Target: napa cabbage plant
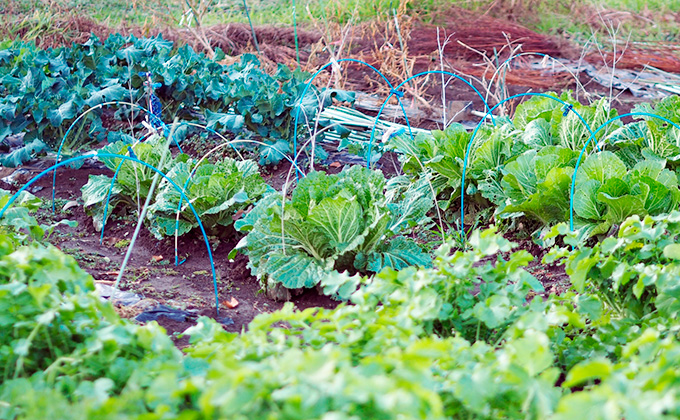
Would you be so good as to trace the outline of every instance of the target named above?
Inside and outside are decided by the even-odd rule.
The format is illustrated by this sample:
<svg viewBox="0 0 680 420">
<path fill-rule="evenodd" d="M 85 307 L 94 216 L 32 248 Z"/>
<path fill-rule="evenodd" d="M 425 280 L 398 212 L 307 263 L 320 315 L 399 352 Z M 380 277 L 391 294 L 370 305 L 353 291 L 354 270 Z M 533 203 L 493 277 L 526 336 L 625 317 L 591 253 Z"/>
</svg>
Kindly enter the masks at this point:
<svg viewBox="0 0 680 420">
<path fill-rule="evenodd" d="M 468 145 L 472 139 L 472 134 L 459 124 L 452 124 L 445 131 L 433 130 L 430 135 L 420 134 L 413 140 L 406 136 L 398 136 L 390 140 L 390 147 L 399 154 L 403 172 L 415 179 L 431 175 L 431 184 L 438 195 L 440 208 L 447 209 L 460 198 L 465 155 Z M 477 133 L 472 145 L 466 169 L 466 194 L 472 195 L 478 192 L 483 197 L 495 202 L 498 192 L 498 184 L 502 175 L 502 168 L 514 158 L 512 125 L 508 119 L 497 119 L 498 127 L 483 126 Z"/>
<path fill-rule="evenodd" d="M 539 221 L 542 225 L 547 226 L 567 219 L 569 208 L 569 189 L 576 160 L 577 154 L 569 149 L 558 146 L 547 146 L 537 151 L 532 149 L 527 151 L 506 166 L 505 173 L 501 183 L 503 201 L 499 203 L 497 211 L 502 217 L 514 217 L 523 215 L 531 219 Z"/>
<path fill-rule="evenodd" d="M 247 160 L 241 161 L 225 158 L 215 163 L 204 161 L 200 163 L 184 154 L 179 154 L 160 168 L 184 193 L 195 209 L 206 229 L 215 230 L 222 226 L 230 226 L 238 213 L 243 211 L 270 190 L 260 175 L 255 162 Z M 139 208 L 148 195 L 155 172 L 149 168 L 131 161 L 101 156 L 100 159 L 117 175 L 114 182 L 109 175 L 90 175 L 88 183 L 81 189 L 86 212 L 92 217 L 95 228 L 100 231 L 104 221 L 104 216 L 108 217 L 118 208 Z M 178 190 L 166 180 L 162 180 L 154 194 L 154 200 L 149 207 L 146 221 L 151 232 L 159 239 L 166 235 L 174 235 L 177 227 L 178 234 L 184 234 L 197 227 L 198 223 L 186 200 L 180 200 L 181 196 Z M 123 155 L 132 155 L 157 168 L 160 161 L 159 147 L 163 147 L 164 141 L 161 137 L 152 137 L 147 141 L 133 145 L 122 142 L 117 142 L 102 148 L 100 152 Z"/>
<path fill-rule="evenodd" d="M 193 159 L 176 162 L 167 174 L 177 185 L 184 188 L 184 192 L 198 214 L 204 226 L 208 229 L 231 226 L 236 216 L 267 193 L 273 192 L 272 188 L 267 185 L 259 173 L 257 164 L 250 160 L 240 161 L 228 158 L 224 158 L 215 164 L 203 161 L 198 167 Z M 179 236 L 198 227 L 198 223 L 186 200 L 182 200 L 179 191 L 166 180 L 161 185 L 154 202 L 149 208 L 150 231 L 159 239 L 168 235 L 174 235 L 179 221 L 178 232 Z"/>
<path fill-rule="evenodd" d="M 566 105 L 549 97 L 541 96 L 536 96 L 517 106 L 513 119 L 513 125 L 518 131 L 523 142 L 532 148 L 538 148 L 548 145 L 558 145 L 574 151 L 582 150 L 591 135 L 588 125 L 594 133 L 603 123 L 619 114 L 610 107 L 607 98 L 603 98 L 589 105 L 583 105 L 574 98 L 569 90 L 558 97 L 569 105 Z M 622 125 L 619 120 L 614 120 L 609 127 L 598 132 L 590 143 L 589 150 L 595 149 L 595 144 L 609 133 Z"/>
<path fill-rule="evenodd" d="M 647 159 L 639 162 L 630 169 L 612 152 L 604 151 L 589 155 L 580 166 L 575 178 L 574 199 L 574 225 L 585 238 L 606 233 L 632 215 L 659 215 L 676 209 L 680 200 L 677 176 L 665 167 L 667 161 L 660 159 Z M 570 196 L 575 164 L 578 154 L 566 148 L 555 146 L 548 146 L 538 151 L 528 150 L 505 168 L 506 173 L 501 182 L 505 199 L 496 211 L 502 218 L 523 216 L 539 222 L 543 229 L 570 219 Z"/>
<path fill-rule="evenodd" d="M 666 161 L 662 159 L 648 159 L 638 162 L 631 170 L 627 170 L 624 162 L 611 152 L 604 151 L 590 156 L 579 169 L 576 178 L 576 185 L 574 197 L 574 211 L 577 218 L 577 227 L 583 229 L 591 236 L 608 232 L 612 226 L 619 225 L 630 216 L 660 215 L 675 210 L 680 202 L 677 175 L 666 168 Z"/>
<path fill-rule="evenodd" d="M 607 137 L 607 141 L 614 146 L 617 155 L 631 168 L 637 161 L 647 158 L 658 158 L 665 159 L 670 167 L 676 168 L 680 160 L 680 131 L 668 121 L 680 126 L 680 98 L 676 95 L 670 95 L 655 103 L 638 104 L 632 109 L 632 113 L 640 113 L 645 114 L 634 116 L 638 120 L 627 124 L 614 131 Z M 652 116 L 656 115 L 664 119 Z"/>
<path fill-rule="evenodd" d="M 386 181 L 381 172 L 355 166 L 334 175 L 314 171 L 302 179 L 290 198 L 283 199 L 278 192 L 262 199 L 248 215 L 234 224 L 237 229 L 248 233 L 234 249 L 248 255 L 251 271 L 265 286 L 274 287 L 278 284 L 290 289 L 316 286 L 325 275 L 334 270 L 347 270 L 364 273 L 377 272 L 386 267 L 398 269 L 413 265 L 428 266 L 431 259 L 413 239 L 398 235 L 413 226 L 426 224 L 429 220 L 426 213 L 432 206 L 432 197 L 422 185 L 397 192 Z"/>
</svg>

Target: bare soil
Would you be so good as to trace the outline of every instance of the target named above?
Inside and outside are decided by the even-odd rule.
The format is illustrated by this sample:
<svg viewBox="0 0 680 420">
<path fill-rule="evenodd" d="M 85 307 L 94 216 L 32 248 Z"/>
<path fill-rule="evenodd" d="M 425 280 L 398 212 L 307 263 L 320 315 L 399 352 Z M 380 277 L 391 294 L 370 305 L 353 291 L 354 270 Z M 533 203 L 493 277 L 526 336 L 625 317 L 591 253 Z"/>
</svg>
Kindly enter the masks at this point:
<svg viewBox="0 0 680 420">
<path fill-rule="evenodd" d="M 133 317 L 158 303 L 192 312 L 197 316 L 208 316 L 225 322 L 225 330 L 235 332 L 241 331 L 258 314 L 280 309 L 284 303 L 268 299 L 247 267 L 247 257 L 239 254 L 232 261 L 227 256 L 240 238 L 232 229 L 225 238 L 209 237 L 217 276 L 217 290 L 222 307 L 218 318 L 215 308 L 214 288 L 206 245 L 202 236 L 197 231 L 180 238 L 178 246 L 180 265 L 174 265 L 174 239 L 170 238 L 159 241 L 143 228 L 137 240 L 128 266 L 121 282 L 121 289 L 140 294 L 146 299 L 133 307 L 120 307 L 120 314 L 125 317 Z M 80 204 L 62 213 L 59 207 L 70 201 L 78 201 L 81 195 L 80 189 L 88 180 L 89 175 L 112 174 L 108 169 L 85 167 L 79 169 L 59 170 L 56 190 L 57 212 L 53 215 L 48 207 L 40 210 L 39 219 L 43 223 L 65 219 L 78 221 L 78 226 L 74 228 L 61 226 L 50 238 L 51 242 L 66 253 L 71 255 L 101 284 L 114 284 L 136 224 L 133 215 L 117 214 L 106 224 L 104 239 L 100 244 L 100 232 L 95 231 L 91 219 Z M 293 300 L 298 309 L 312 307 L 334 308 L 339 303 L 313 290 L 308 290 Z M 51 198 L 52 176 L 44 176 L 33 184 L 30 190 L 48 203 Z M 161 316 L 158 321 L 171 335 L 182 332 L 195 323 L 195 318 L 180 323 Z M 36 169 L 17 177 L 16 184 L 2 183 L 1 188 L 15 191 L 40 171 Z M 223 304 L 234 300 L 239 303 L 232 310 Z M 11 171 L 4 169 L 4 176 Z M 178 344 L 185 343 L 179 339 Z"/>
</svg>

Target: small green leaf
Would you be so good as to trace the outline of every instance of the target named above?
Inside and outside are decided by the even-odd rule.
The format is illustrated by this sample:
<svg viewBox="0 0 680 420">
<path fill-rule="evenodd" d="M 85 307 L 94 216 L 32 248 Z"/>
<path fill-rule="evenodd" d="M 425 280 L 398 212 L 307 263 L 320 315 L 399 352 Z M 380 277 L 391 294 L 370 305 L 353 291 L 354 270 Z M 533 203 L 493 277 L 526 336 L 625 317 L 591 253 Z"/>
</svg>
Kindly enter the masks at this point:
<svg viewBox="0 0 680 420">
<path fill-rule="evenodd" d="M 680 244 L 669 244 L 664 247 L 663 252 L 664 257 L 675 260 L 680 260 Z"/>
<path fill-rule="evenodd" d="M 578 364 L 571 369 L 567 374 L 565 381 L 562 386 L 567 388 L 577 386 L 596 379 L 606 380 L 611 374 L 613 370 L 612 363 L 607 359 L 599 358 L 592 360 L 587 360 Z"/>
</svg>

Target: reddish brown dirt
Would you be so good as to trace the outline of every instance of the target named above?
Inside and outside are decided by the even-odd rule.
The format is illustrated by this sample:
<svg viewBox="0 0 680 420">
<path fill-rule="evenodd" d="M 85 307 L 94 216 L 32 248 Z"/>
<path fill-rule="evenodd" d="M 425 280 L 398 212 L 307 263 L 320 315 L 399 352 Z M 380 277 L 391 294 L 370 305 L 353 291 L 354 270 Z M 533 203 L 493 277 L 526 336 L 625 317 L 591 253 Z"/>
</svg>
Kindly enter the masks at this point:
<svg viewBox="0 0 680 420">
<path fill-rule="evenodd" d="M 203 237 L 195 231 L 179 239 L 179 259 L 186 261 L 178 266 L 174 266 L 174 240 L 169 238 L 159 241 L 143 228 L 135 245 L 130 262 L 121 283 L 121 289 L 135 292 L 169 306 L 193 311 L 197 314 L 216 318 L 214 290 L 206 246 Z M 71 255 L 99 282 L 110 285 L 115 281 L 127 247 L 123 241 L 129 239 L 133 234 L 136 222 L 133 217 L 121 214 L 107 222 L 103 244 L 99 242 L 100 234 L 94 231 L 90 218 L 79 205 L 65 213 L 58 211 L 55 217 L 47 209 L 41 210 L 39 219 L 44 223 L 63 219 L 75 220 L 79 223 L 77 228 L 59 227 L 49 240 L 65 252 Z M 222 306 L 219 318 L 230 317 L 234 323 L 224 327 L 229 331 L 237 332 L 244 328 L 257 314 L 280 309 L 284 303 L 273 301 L 260 292 L 260 286 L 247 267 L 247 257 L 238 254 L 232 262 L 227 256 L 240 238 L 233 230 L 227 238 L 210 237 L 218 280 L 219 301 L 223 304 L 235 298 L 239 305 L 232 309 Z M 112 175 L 108 169 L 86 167 L 79 169 L 59 170 L 56 197 L 59 204 L 80 199 L 80 188 L 87 182 L 89 175 L 102 174 Z M 308 290 L 293 300 L 297 308 L 320 307 L 333 308 L 339 303 L 313 290 Z M 158 322 L 165 327 L 169 334 L 180 333 L 196 322 L 194 318 L 181 323 L 161 316 Z M 52 177 L 46 176 L 36 182 L 31 189 L 36 195 L 47 200 L 51 197 Z M 40 170 L 18 177 L 15 185 L 3 183 L 0 187 L 13 191 L 31 179 Z M 133 308 L 121 308 L 121 315 L 133 317 L 142 312 Z M 12 170 L 4 169 L 4 175 Z M 185 344 L 179 339 L 178 345 Z"/>
</svg>

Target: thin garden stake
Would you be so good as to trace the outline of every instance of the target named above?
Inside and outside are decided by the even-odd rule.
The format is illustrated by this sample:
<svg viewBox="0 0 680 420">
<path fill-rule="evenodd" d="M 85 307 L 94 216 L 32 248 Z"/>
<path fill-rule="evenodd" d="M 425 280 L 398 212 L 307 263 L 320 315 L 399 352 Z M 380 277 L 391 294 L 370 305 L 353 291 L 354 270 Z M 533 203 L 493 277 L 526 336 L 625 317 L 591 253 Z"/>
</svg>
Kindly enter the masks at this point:
<svg viewBox="0 0 680 420">
<path fill-rule="evenodd" d="M 252 23 L 251 19 L 247 5 L 246 0 L 243 0 L 243 4 L 244 8 L 251 30 L 253 38 L 254 44 L 259 55 L 261 55 L 261 53 L 257 39 L 253 24 Z"/>
<path fill-rule="evenodd" d="M 139 234 L 155 189 L 160 178 L 160 174 L 156 173 L 154 176 L 147 196 L 138 219 L 138 222 L 119 271 L 114 287 L 116 289 L 118 289 L 120 282 L 122 278 L 136 241 Z M 163 168 L 166 159 L 169 153 L 170 140 L 173 136 L 176 126 L 176 119 L 171 128 L 170 135 L 168 136 L 161 153 L 161 157 L 158 166 L 159 168 Z"/>
<path fill-rule="evenodd" d="M 295 42 L 296 58 L 298 66 L 299 68 L 300 66 L 300 62 L 299 45 L 297 28 L 296 19 L 296 1 L 294 0 L 292 1 L 293 13 L 293 18 L 294 34 Z"/>
<path fill-rule="evenodd" d="M 120 155 L 108 153 L 104 153 L 100 152 L 91 152 L 59 162 L 44 170 L 29 181 L 10 197 L 6 204 L 0 210 L 0 218 L 1 220 L 8 208 L 12 206 L 19 196 L 36 182 L 44 176 L 61 167 L 90 158 L 103 158 L 114 159 L 116 158 L 135 162 L 150 169 L 159 175 L 171 185 L 172 185 L 184 200 L 188 200 L 181 188 L 171 179 L 157 168 L 145 162 L 127 155 Z M 217 278 L 211 246 L 204 227 L 197 212 L 193 205 L 189 202 L 188 204 L 198 223 L 206 247 L 212 274 L 215 299 L 216 311 L 219 317 L 219 299 L 217 285 Z"/>
</svg>

